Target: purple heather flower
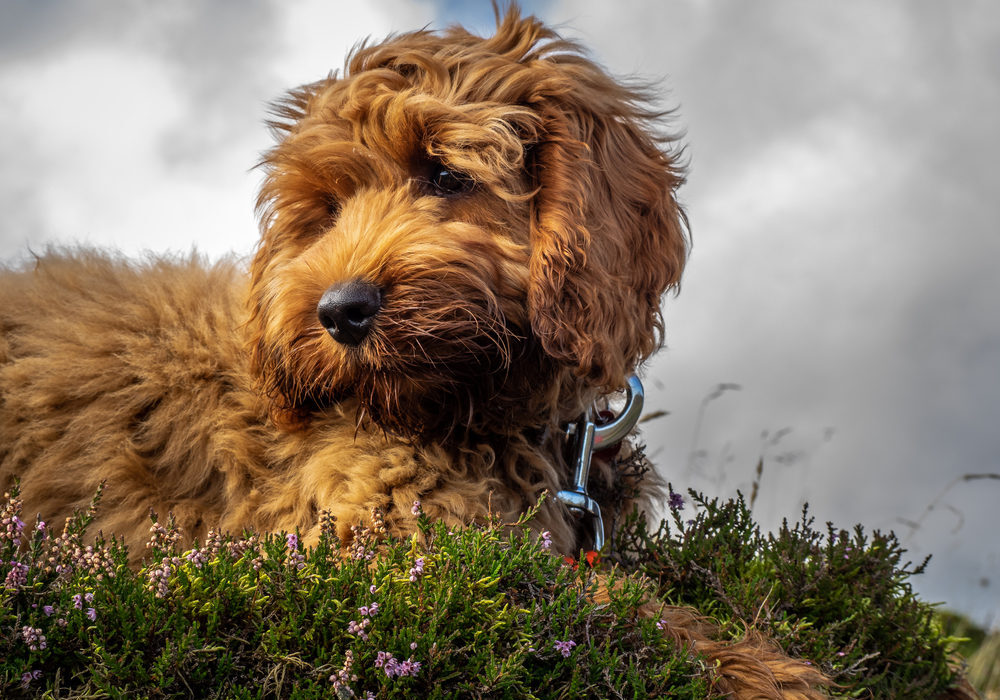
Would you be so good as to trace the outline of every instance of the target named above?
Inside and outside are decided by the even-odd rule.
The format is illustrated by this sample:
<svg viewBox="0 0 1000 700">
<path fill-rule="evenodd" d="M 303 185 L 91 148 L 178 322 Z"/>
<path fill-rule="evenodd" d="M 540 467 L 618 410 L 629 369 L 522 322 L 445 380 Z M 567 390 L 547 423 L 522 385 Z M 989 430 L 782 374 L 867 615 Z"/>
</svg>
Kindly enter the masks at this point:
<svg viewBox="0 0 1000 700">
<path fill-rule="evenodd" d="M 196 568 L 200 569 L 207 560 L 207 555 L 199 549 L 194 549 L 187 553 L 186 557 Z"/>
<path fill-rule="evenodd" d="M 173 572 L 173 568 L 179 563 L 179 559 L 170 557 L 164 557 L 159 567 L 152 569 L 148 572 L 149 583 L 149 587 L 154 591 L 157 598 L 165 598 L 169 592 L 169 581 Z"/>
<path fill-rule="evenodd" d="M 657 629 L 662 631 L 666 630 L 669 626 L 668 620 L 661 618 L 656 624 Z"/>
<path fill-rule="evenodd" d="M 44 650 L 47 646 L 47 641 L 40 628 L 35 628 L 28 625 L 22 627 L 22 636 L 24 640 L 28 645 L 30 651 Z"/>
<path fill-rule="evenodd" d="M 364 641 L 368 641 L 368 635 L 365 629 L 370 625 L 371 621 L 370 618 L 364 617 L 359 624 L 355 619 L 348 622 L 347 632 L 350 634 L 355 635 Z"/>
<path fill-rule="evenodd" d="M 27 577 L 29 569 L 28 565 L 22 563 L 17 561 L 11 561 L 11 568 L 6 577 L 4 583 L 4 587 L 10 590 L 14 590 L 24 585 L 27 581 Z"/>
<path fill-rule="evenodd" d="M 552 539 L 551 532 L 546 530 L 540 534 L 541 540 L 541 545 L 542 549 L 546 550 L 550 549 L 552 543 Z"/>
<path fill-rule="evenodd" d="M 18 516 L 21 511 L 22 504 L 21 499 L 13 497 L 9 492 L 2 495 L 6 502 L 0 509 L 0 537 L 14 543 L 19 543 L 23 523 Z"/>
<path fill-rule="evenodd" d="M 354 661 L 353 651 L 348 649 L 345 654 L 345 659 L 343 667 L 336 673 L 330 676 L 329 679 L 333 684 L 334 690 L 337 691 L 338 696 L 342 696 L 342 691 L 345 691 L 349 697 L 353 697 L 354 693 L 349 689 L 349 683 L 357 680 L 357 676 L 351 672 Z"/>
<path fill-rule="evenodd" d="M 88 608 L 86 614 L 88 618 L 92 621 L 95 621 L 97 616 L 96 609 L 92 608 Z"/>
<path fill-rule="evenodd" d="M 684 507 L 685 503 L 684 497 L 681 494 L 671 491 L 668 498 L 668 503 L 669 507 L 673 510 L 678 510 Z"/>
<path fill-rule="evenodd" d="M 419 500 L 415 500 L 411 509 L 411 513 L 415 516 L 419 516 L 422 512 L 421 502 Z"/>
<path fill-rule="evenodd" d="M 420 669 L 423 663 L 415 661 L 411 657 L 400 663 L 397 668 L 397 672 L 399 676 L 416 676 Z"/>
<path fill-rule="evenodd" d="M 376 587 L 373 583 L 369 588 L 369 592 L 374 595 L 376 592 Z"/>
<path fill-rule="evenodd" d="M 424 558 L 422 557 L 416 559 L 413 567 L 409 571 L 409 578 L 411 582 L 416 582 L 418 577 L 422 575 L 424 571 Z"/>
<path fill-rule="evenodd" d="M 286 533 L 286 545 L 288 552 L 288 564 L 298 569 L 304 568 L 304 564 L 305 556 L 299 550 L 299 543 L 298 536 L 294 533 Z"/>
<path fill-rule="evenodd" d="M 412 657 L 401 662 L 395 659 L 391 653 L 380 651 L 379 650 L 375 664 L 375 668 L 381 668 L 388 677 L 416 676 L 422 666 L 422 662 L 414 661 Z"/>
<path fill-rule="evenodd" d="M 75 594 L 72 596 L 73 604 L 74 609 L 82 609 L 83 605 L 83 598 L 82 594 Z"/>
<path fill-rule="evenodd" d="M 54 607 L 50 605 L 45 605 L 41 607 L 43 612 L 46 616 L 51 616 L 54 612 Z"/>
<path fill-rule="evenodd" d="M 372 535 L 371 531 L 358 525 L 351 526 L 353 539 L 350 545 L 349 552 L 352 559 L 369 561 L 374 558 L 375 554 L 374 549 L 369 549 L 368 545 L 372 539 Z"/>
<path fill-rule="evenodd" d="M 21 679 L 21 687 L 26 690 L 30 687 L 32 681 L 41 678 L 42 674 L 42 670 L 35 670 L 23 673 Z"/>
<path fill-rule="evenodd" d="M 554 642 L 555 649 L 561 653 L 565 657 L 569 657 L 573 648 L 576 646 L 576 642 L 572 640 L 567 640 L 565 641 L 558 641 Z"/>
</svg>

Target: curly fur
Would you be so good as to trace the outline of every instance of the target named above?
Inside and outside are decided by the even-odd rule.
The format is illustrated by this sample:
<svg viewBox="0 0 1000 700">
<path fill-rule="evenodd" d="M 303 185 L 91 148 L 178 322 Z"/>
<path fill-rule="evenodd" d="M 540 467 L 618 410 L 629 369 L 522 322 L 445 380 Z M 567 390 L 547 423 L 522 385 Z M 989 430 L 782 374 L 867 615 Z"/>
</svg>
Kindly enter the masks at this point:
<svg viewBox="0 0 1000 700">
<path fill-rule="evenodd" d="M 483 520 L 491 511 L 510 520 L 571 478 L 559 427 L 622 385 L 662 342 L 661 295 L 678 285 L 687 252 L 686 221 L 674 195 L 684 176 L 643 90 L 616 82 L 568 42 L 512 7 L 489 39 L 459 29 L 405 34 L 353 50 L 342 73 L 292 91 L 275 109 L 276 146 L 262 160 L 266 176 L 259 198 L 262 237 L 248 273 L 236 262 L 154 258 L 135 263 L 94 251 L 50 252 L 29 269 L 0 274 L 0 479 L 20 478 L 25 509 L 54 520 L 87 503 L 101 482 L 107 485 L 94 527 L 118 534 L 141 556 L 152 510 L 172 513 L 187 536 L 203 538 L 209 528 L 299 531 L 314 538 L 321 508 L 335 514 L 342 537 L 373 508 L 381 508 L 391 531 L 409 532 L 414 523 L 409 507 L 418 498 L 429 516 L 456 523 Z M 704 653 L 720 668 L 719 688 L 739 698 L 818 698 L 822 675 L 751 637 L 734 645 L 711 641 L 708 626 L 686 611 L 670 610 L 673 635 Z M 317 320 L 317 302 L 331 285 L 356 278 L 378 286 L 385 302 L 368 337 L 358 347 L 338 344 Z M 533 523 L 567 553 L 581 545 L 579 522 L 551 498 Z M 432 180 L 442 167 L 461 175 L 470 186 L 443 193 Z M 596 478 L 612 484 L 611 467 L 598 459 Z"/>
</svg>

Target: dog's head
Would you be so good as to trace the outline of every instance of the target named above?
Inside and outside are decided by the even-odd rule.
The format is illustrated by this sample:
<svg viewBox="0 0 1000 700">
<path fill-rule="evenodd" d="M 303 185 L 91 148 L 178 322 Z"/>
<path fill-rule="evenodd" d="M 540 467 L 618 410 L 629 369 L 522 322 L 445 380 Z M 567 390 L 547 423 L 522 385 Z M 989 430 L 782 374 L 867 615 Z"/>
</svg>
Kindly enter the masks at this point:
<svg viewBox="0 0 1000 700">
<path fill-rule="evenodd" d="M 485 420 L 529 425 L 554 419 L 538 414 L 539 398 L 551 407 L 573 404 L 558 394 L 612 391 L 659 346 L 662 333 L 661 294 L 678 284 L 687 251 L 685 218 L 674 197 L 683 178 L 643 92 L 616 81 L 534 18 L 522 18 L 514 7 L 499 19 L 495 36 L 483 39 L 456 27 L 443 33 L 414 32 L 354 50 L 343 73 L 293 91 L 275 109 L 278 144 L 263 160 L 266 176 L 259 198 L 262 238 L 252 265 L 250 334 L 254 366 L 279 411 L 303 417 L 353 396 L 369 418 L 390 431 L 413 436 L 441 435 L 457 428 L 486 431 Z"/>
</svg>

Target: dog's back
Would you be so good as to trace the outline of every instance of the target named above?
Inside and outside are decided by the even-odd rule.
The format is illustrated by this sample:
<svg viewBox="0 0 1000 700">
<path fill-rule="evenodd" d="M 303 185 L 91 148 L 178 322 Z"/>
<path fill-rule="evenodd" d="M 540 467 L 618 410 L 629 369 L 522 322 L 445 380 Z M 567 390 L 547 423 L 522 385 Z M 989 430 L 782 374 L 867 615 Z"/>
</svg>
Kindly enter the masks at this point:
<svg viewBox="0 0 1000 700">
<path fill-rule="evenodd" d="M 148 524 L 148 507 L 172 511 L 196 535 L 217 508 L 210 482 L 225 465 L 209 463 L 226 454 L 225 441 L 234 430 L 244 434 L 260 421 L 262 411 L 250 388 L 238 328 L 242 320 L 241 271 L 231 262 L 207 266 L 195 258 L 150 260 L 136 264 L 88 251 L 44 255 L 32 269 L 2 273 L 0 280 L 0 480 L 8 489 L 15 477 L 20 479 L 26 518 L 61 519 L 90 501 L 102 480 L 108 481 L 105 505 L 96 524 L 109 533 L 132 533 L 132 551 L 143 550 L 136 537 Z M 188 490 L 189 508 L 177 496 Z"/>
</svg>

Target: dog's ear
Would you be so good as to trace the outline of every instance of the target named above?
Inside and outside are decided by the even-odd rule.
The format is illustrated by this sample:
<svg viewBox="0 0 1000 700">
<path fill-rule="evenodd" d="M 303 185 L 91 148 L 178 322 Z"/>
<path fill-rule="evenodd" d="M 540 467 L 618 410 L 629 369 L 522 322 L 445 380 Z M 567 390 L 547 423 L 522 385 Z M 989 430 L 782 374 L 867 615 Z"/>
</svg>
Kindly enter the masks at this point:
<svg viewBox="0 0 1000 700">
<path fill-rule="evenodd" d="M 687 220 L 674 195 L 683 178 L 682 170 L 652 130 L 657 116 L 636 106 L 636 94 L 606 79 L 589 96 L 564 92 L 544 100 L 540 110 L 541 132 L 533 147 L 531 167 L 537 192 L 532 202 L 532 252 L 528 295 L 532 329 L 549 355 L 574 367 L 577 375 L 608 391 L 620 388 L 629 373 L 661 345 L 663 328 L 660 301 L 664 292 L 678 286 L 687 253 Z"/>
</svg>

